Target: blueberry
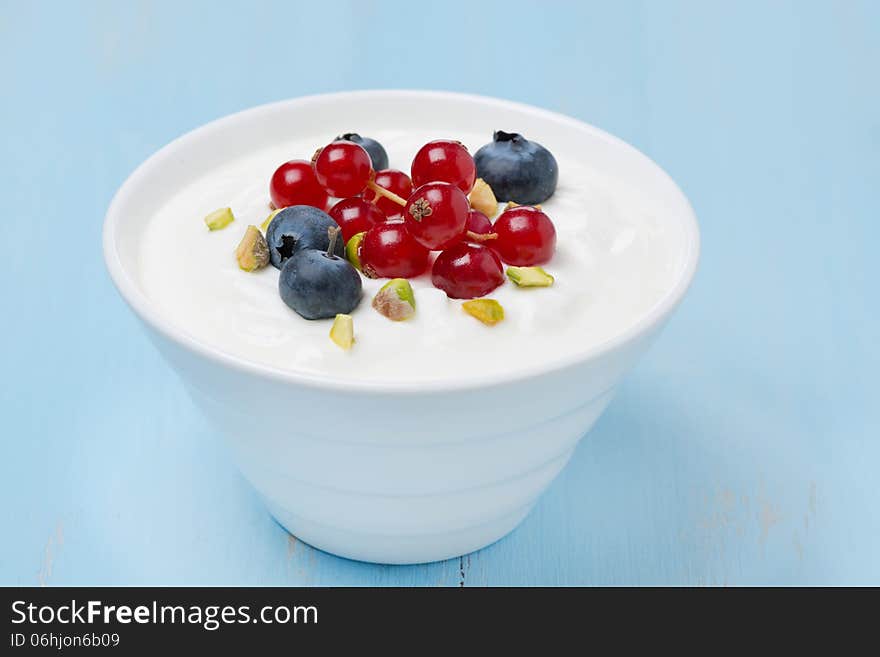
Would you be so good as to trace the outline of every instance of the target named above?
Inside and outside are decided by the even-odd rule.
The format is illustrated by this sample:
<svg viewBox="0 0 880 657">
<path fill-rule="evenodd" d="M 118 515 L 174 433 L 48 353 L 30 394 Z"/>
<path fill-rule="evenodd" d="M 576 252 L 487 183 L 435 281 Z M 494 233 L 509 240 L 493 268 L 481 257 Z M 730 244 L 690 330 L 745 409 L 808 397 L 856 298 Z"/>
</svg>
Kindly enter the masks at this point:
<svg viewBox="0 0 880 657">
<path fill-rule="evenodd" d="M 269 224 L 266 233 L 266 239 L 268 244 L 271 264 L 280 269 L 283 263 L 296 252 L 305 249 L 325 250 L 329 247 L 328 229 L 338 226 L 333 219 L 326 213 L 314 207 L 305 205 L 297 205 L 285 208 L 278 213 Z M 340 239 L 333 252 L 344 257 L 344 247 Z"/>
<path fill-rule="evenodd" d="M 496 131 L 493 137 L 493 142 L 481 147 L 474 156 L 478 177 L 488 183 L 499 201 L 513 201 L 519 204 L 530 205 L 542 203 L 552 196 L 556 188 L 558 176 L 558 165 L 551 152 L 538 143 L 529 141 L 519 134 Z"/>
<path fill-rule="evenodd" d="M 361 276 L 348 261 L 327 251 L 312 249 L 305 249 L 298 251 L 284 262 L 279 279 L 279 292 L 282 299 L 288 306 L 304 318 L 309 320 L 335 317 L 338 314 L 348 314 L 358 305 L 362 294 Z M 331 244 L 337 242 L 338 227 L 330 240 Z"/>
<path fill-rule="evenodd" d="M 377 171 L 387 169 L 389 165 L 389 161 L 388 156 L 383 146 L 377 140 L 367 137 L 363 137 L 356 133 L 346 133 L 337 137 L 336 141 L 344 140 L 353 142 L 363 147 L 367 152 L 371 158 L 373 169 Z"/>
</svg>

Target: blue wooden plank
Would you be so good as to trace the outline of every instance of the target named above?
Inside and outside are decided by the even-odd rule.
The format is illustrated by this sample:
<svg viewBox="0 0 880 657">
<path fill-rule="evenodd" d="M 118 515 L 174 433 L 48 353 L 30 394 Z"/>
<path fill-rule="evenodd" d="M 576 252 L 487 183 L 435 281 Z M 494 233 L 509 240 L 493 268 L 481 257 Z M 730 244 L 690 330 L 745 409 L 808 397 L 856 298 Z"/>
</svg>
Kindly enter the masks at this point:
<svg viewBox="0 0 880 657">
<path fill-rule="evenodd" d="M 242 584 L 371 585 L 880 583 L 880 497 L 874 469 L 879 457 L 876 371 L 880 365 L 879 333 L 876 188 L 880 182 L 880 99 L 874 67 L 880 56 L 880 10 L 874 2 L 556 3 L 552 12 L 535 3 L 447 3 L 429 10 L 407 2 L 237 3 L 220 13 L 214 3 L 1 3 L 0 81 L 4 87 L 0 235 L 3 247 L 0 408 L 2 416 L 0 584 Z M 608 411 L 525 523 L 506 540 L 460 560 L 413 567 L 374 566 L 334 558 L 291 539 L 271 520 L 221 451 L 175 376 L 153 351 L 107 280 L 100 257 L 100 225 L 109 198 L 131 169 L 163 143 L 209 119 L 259 103 L 308 93 L 367 87 L 435 87 L 503 96 L 570 113 L 618 134 L 656 158 L 682 184 L 701 218 L 705 255 L 693 291 L 654 349 L 626 381 Z M 442 50 L 426 40 L 425 31 L 456 35 L 461 46 Z"/>
</svg>

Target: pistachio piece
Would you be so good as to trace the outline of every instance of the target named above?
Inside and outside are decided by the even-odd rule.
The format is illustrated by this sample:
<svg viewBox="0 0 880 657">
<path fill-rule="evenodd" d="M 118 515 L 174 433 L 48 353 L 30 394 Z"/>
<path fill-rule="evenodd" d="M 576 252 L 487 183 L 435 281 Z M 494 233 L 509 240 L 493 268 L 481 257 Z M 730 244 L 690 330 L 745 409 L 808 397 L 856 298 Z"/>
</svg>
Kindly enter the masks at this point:
<svg viewBox="0 0 880 657">
<path fill-rule="evenodd" d="M 553 285 L 555 278 L 540 267 L 535 266 L 527 267 L 519 267 L 511 266 L 506 269 L 506 274 L 509 279 L 519 287 L 548 287 Z"/>
<path fill-rule="evenodd" d="M 272 220 L 283 208 L 278 208 L 280 209 L 275 209 L 271 211 L 271 212 L 264 221 L 261 225 L 260 228 L 265 234 Z"/>
<path fill-rule="evenodd" d="M 330 339 L 337 345 L 344 350 L 348 350 L 352 347 L 354 340 L 353 319 L 351 315 L 345 314 L 337 314 L 329 333 Z"/>
<path fill-rule="evenodd" d="M 353 235 L 351 239 L 349 239 L 345 247 L 345 252 L 347 260 L 359 271 L 362 269 L 361 266 L 359 254 L 360 247 L 366 233 L 365 231 Z"/>
<path fill-rule="evenodd" d="M 474 317 L 486 325 L 492 326 L 500 322 L 504 319 L 504 310 L 500 303 L 493 299 L 473 299 L 463 303 L 462 308 L 466 313 Z"/>
<path fill-rule="evenodd" d="M 258 228 L 253 225 L 249 225 L 244 235 L 235 252 L 238 263 L 240 268 L 245 271 L 251 272 L 266 266 L 269 261 L 269 252 L 268 245 L 264 237 Z"/>
<path fill-rule="evenodd" d="M 498 208 L 498 202 L 492 189 L 482 178 L 477 178 L 471 191 L 468 197 L 472 208 L 484 214 L 490 219 L 497 214 Z"/>
<path fill-rule="evenodd" d="M 372 301 L 372 306 L 382 315 L 394 321 L 401 321 L 409 319 L 415 314 L 416 304 L 413 290 L 408 280 L 401 278 L 397 278 L 389 281 L 381 288 Z"/>
<path fill-rule="evenodd" d="M 519 207 L 522 205 L 513 201 L 508 201 L 504 209 L 505 211 L 515 207 Z M 542 210 L 541 204 L 536 204 L 527 207 L 532 207 L 538 210 Z"/>
<path fill-rule="evenodd" d="M 213 231 L 223 229 L 235 220 L 231 208 L 225 207 L 214 211 L 207 215 L 204 220 L 209 229 Z"/>
</svg>

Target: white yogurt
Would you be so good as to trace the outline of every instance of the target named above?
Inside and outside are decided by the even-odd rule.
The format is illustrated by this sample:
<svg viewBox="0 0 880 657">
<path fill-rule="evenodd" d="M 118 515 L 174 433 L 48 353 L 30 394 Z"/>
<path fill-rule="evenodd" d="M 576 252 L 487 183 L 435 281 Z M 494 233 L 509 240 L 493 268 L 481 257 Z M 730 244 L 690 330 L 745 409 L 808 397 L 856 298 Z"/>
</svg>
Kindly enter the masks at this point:
<svg viewBox="0 0 880 657">
<path fill-rule="evenodd" d="M 509 281 L 489 295 L 504 305 L 506 320 L 491 328 L 464 313 L 459 302 L 432 286 L 429 273 L 412 281 L 418 308 L 412 321 L 393 322 L 375 312 L 370 300 L 385 281 L 364 279 L 364 297 L 353 314 L 356 342 L 351 351 L 343 351 L 327 337 L 333 320 L 306 321 L 285 305 L 278 294 L 278 270 L 271 266 L 250 274 L 239 269 L 233 253 L 248 224 L 260 225 L 269 213 L 268 182 L 277 165 L 293 157 L 308 158 L 326 136 L 283 143 L 221 164 L 182 188 L 156 214 L 145 229 L 140 252 L 140 273 L 144 290 L 173 322 L 196 338 L 232 355 L 285 370 L 356 380 L 383 382 L 458 381 L 511 371 L 561 358 L 608 340 L 638 321 L 671 289 L 680 273 L 684 240 L 680 227 L 672 225 L 635 190 L 554 148 L 560 171 L 557 192 L 542 206 L 557 228 L 557 253 L 544 268 L 557 279 L 551 288 L 520 289 Z M 387 149 L 392 167 L 406 171 L 418 147 L 438 135 L 391 132 L 374 135 Z M 202 218 L 215 208 L 231 206 L 237 221 L 221 231 L 208 231 Z M 473 152 L 488 140 L 483 135 L 455 135 Z"/>
</svg>

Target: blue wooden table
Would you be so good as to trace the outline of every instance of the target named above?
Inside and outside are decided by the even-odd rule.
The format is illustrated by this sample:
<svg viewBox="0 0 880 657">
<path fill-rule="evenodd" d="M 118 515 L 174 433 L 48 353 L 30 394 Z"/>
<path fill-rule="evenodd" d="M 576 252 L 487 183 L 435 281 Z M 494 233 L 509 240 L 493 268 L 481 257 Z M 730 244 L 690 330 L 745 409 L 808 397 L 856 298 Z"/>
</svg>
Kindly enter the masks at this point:
<svg viewBox="0 0 880 657">
<path fill-rule="evenodd" d="M 880 294 L 880 193 L 880 4 L 867 2 L 435 3 L 432 9 L 413 2 L 49 3 L 0 0 L 2 264 L 0 342 L 0 520 L 0 584 L 556 585 L 561 584 L 880 584 Z M 571 114 L 629 140 L 666 168 L 692 199 L 703 230 L 703 262 L 692 291 L 658 343 L 630 377 L 566 470 L 518 531 L 486 550 L 444 563 L 407 567 L 374 566 L 334 558 L 294 540 L 273 522 L 227 459 L 174 375 L 151 347 L 107 279 L 100 253 L 101 220 L 113 192 L 133 168 L 159 146 L 206 121 L 263 102 L 323 91 L 407 87 L 449 89 L 507 97 Z"/>
</svg>

